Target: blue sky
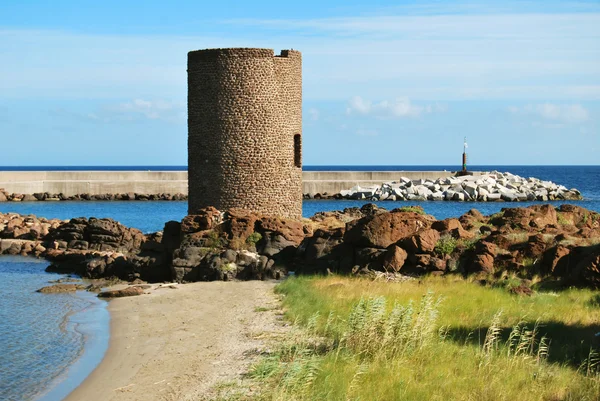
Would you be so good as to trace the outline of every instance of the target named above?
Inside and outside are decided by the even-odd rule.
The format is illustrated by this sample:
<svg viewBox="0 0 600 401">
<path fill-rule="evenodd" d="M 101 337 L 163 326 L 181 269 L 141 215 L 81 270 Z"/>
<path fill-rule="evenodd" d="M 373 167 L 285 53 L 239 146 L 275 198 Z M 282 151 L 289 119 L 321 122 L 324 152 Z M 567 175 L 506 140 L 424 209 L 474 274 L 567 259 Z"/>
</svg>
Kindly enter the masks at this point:
<svg viewBox="0 0 600 401">
<path fill-rule="evenodd" d="M 210 2 L 188 1 L 28 1 L 4 1 L 0 5 L 0 165 L 183 165 L 187 163 L 186 90 L 186 59 L 188 50 L 216 47 L 243 47 L 294 48 L 303 52 L 304 124 L 304 164 L 459 165 L 464 135 L 468 137 L 471 164 L 600 164 L 600 2 L 537 1 L 501 2 L 297 1 L 226 1 Z"/>
</svg>

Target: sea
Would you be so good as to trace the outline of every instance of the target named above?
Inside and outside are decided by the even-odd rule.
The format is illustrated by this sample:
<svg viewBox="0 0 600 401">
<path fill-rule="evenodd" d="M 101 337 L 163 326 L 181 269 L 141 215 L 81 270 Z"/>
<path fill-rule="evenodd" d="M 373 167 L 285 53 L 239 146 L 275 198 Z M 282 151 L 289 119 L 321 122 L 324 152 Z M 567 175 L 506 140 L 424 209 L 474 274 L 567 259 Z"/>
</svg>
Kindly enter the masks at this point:
<svg viewBox="0 0 600 401">
<path fill-rule="evenodd" d="M 108 345 L 110 319 L 105 302 L 88 293 L 82 291 L 72 294 L 39 294 L 34 291 L 65 275 L 45 273 L 46 261 L 30 258 L 0 256 L 0 292 L 3 296 L 0 305 L 0 373 L 0 400 L 15 401 L 27 400 L 58 401 L 79 385 L 101 360 Z M 127 226 L 138 228 L 147 233 L 162 230 L 166 221 L 183 219 L 187 211 L 187 202 L 173 201 L 119 201 L 105 202 L 83 201 L 0 203 L 0 213 L 12 212 L 49 218 L 69 219 L 75 217 L 110 217 Z M 502 171 L 525 177 L 535 177 L 580 190 L 584 199 L 580 201 L 549 202 L 555 206 L 565 203 L 575 204 L 600 213 L 600 166 L 469 166 L 472 171 Z M 457 217 L 474 208 L 485 214 L 493 214 L 506 207 L 519 207 L 540 203 L 534 202 L 505 203 L 408 201 L 392 202 L 373 202 L 382 207 L 388 209 L 411 205 L 421 205 L 426 212 L 438 218 Z M 0 176 L 3 171 L 67 170 L 140 171 L 175 171 L 186 170 L 186 166 L 63 166 L 0 167 Z M 304 166 L 305 171 L 455 171 L 458 166 Z M 303 205 L 303 217 L 309 217 L 320 211 L 342 210 L 349 207 L 359 207 L 369 201 L 333 200 L 304 200 Z"/>
</svg>

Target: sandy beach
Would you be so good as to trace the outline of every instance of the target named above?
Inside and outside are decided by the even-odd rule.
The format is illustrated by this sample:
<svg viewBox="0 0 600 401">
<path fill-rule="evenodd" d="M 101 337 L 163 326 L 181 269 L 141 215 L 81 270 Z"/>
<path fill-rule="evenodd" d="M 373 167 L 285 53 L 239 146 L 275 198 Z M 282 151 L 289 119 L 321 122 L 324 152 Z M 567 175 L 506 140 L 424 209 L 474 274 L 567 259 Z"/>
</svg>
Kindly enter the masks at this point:
<svg viewBox="0 0 600 401">
<path fill-rule="evenodd" d="M 166 287 L 149 289 L 145 295 L 111 300 L 109 306 L 111 321 L 109 349 L 101 363 L 85 381 L 67 397 L 67 401 L 91 400 L 95 401 L 172 400 L 194 400 L 210 398 L 210 389 L 217 384 L 239 379 L 265 344 L 261 339 L 282 329 L 274 310 L 278 308 L 278 302 L 273 290 L 275 282 L 250 281 L 246 282 L 214 282 L 179 285 L 174 289 Z"/>
</svg>

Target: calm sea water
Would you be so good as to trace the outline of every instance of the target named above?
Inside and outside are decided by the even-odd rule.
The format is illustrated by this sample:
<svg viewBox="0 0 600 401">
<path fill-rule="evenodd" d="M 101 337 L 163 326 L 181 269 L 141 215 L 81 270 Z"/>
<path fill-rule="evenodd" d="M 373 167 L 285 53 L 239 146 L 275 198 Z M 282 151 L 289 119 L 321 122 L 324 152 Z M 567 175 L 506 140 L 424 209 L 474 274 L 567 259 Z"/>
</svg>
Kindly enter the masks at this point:
<svg viewBox="0 0 600 401">
<path fill-rule="evenodd" d="M 39 288 L 49 285 L 48 280 L 62 277 L 45 273 L 46 262 L 31 258 L 0 256 L 0 292 L 2 296 L 0 311 L 0 392 L 0 400 L 12 401 L 38 399 L 49 401 L 61 400 L 91 372 L 105 351 L 108 343 L 108 313 L 104 303 L 93 294 L 83 292 L 75 294 L 43 294 L 34 292 Z"/>
<path fill-rule="evenodd" d="M 173 220 L 180 220 L 187 214 L 187 202 L 133 202 L 129 201 L 97 202 L 82 201 L 84 202 L 62 202 L 0 203 L 0 212 L 15 212 L 23 214 L 32 214 L 49 218 L 68 219 L 74 217 L 111 217 L 128 226 L 136 227 L 145 232 L 162 230 L 166 221 Z M 534 177 L 555 182 L 581 191 L 585 199 L 581 201 L 571 201 L 567 202 L 600 212 L 600 166 L 472 166 L 473 170 L 490 170 L 507 171 L 525 177 Z M 391 202 L 376 202 L 378 206 L 390 209 L 410 205 L 420 205 L 429 213 L 440 219 L 459 216 L 472 208 L 476 208 L 485 214 L 492 214 L 504 207 L 526 206 L 537 202 L 504 203 L 462 202 L 433 202 L 429 201 L 413 202 L 409 201 Z M 309 217 L 320 211 L 342 210 L 347 207 L 362 206 L 365 201 L 331 200 L 322 201 L 312 200 L 303 203 L 303 216 Z M 451 170 L 453 166 L 313 166 L 306 169 L 337 170 L 444 170 Z M 557 206 L 564 202 L 552 202 Z M 139 167 L 148 170 L 154 167 Z"/>
<path fill-rule="evenodd" d="M 44 400 L 59 400 L 85 377 L 100 360 L 106 347 L 101 332 L 107 338 L 108 318 L 97 312 L 97 300 L 90 295 L 46 295 L 34 293 L 35 289 L 46 285 L 48 280 L 58 277 L 43 272 L 46 264 L 30 260 L 0 258 L 0 291 L 4 295 L 0 310 L 0 349 L 6 350 L 0 356 L 0 400 L 29 400 L 46 390 L 51 389 Z M 162 231 L 165 221 L 181 220 L 187 213 L 187 202 L 116 202 L 60 202 L 0 203 L 0 212 L 15 212 L 52 218 L 69 219 L 73 217 L 110 217 L 128 226 L 136 227 L 145 232 Z M 535 177 L 578 189 L 582 192 L 585 200 L 567 202 L 600 212 L 600 166 L 471 166 L 472 170 L 491 170 L 506 171 L 526 177 Z M 376 202 L 379 206 L 389 209 L 410 205 L 419 205 L 439 219 L 459 216 L 475 207 L 485 214 L 492 214 L 504 207 L 526 206 L 537 202 L 508 203 L 448 202 Z M 455 170 L 457 166 L 305 166 L 305 170 L 397 170 Z M 70 167 L 10 167 L 0 167 L 0 171 L 9 169 L 16 170 L 87 170 L 91 169 L 118 170 L 185 170 L 185 166 L 134 166 L 93 168 L 88 166 L 75 168 Z M 339 210 L 349 207 L 364 205 L 365 201 L 324 201 L 314 200 L 303 202 L 303 216 L 309 217 L 320 211 Z M 60 385 L 56 386 L 57 378 L 62 378 Z M 83 353 L 89 357 L 77 359 Z M 556 207 L 563 202 L 552 202 Z M 64 374 L 70 365 L 70 374 Z"/>
</svg>

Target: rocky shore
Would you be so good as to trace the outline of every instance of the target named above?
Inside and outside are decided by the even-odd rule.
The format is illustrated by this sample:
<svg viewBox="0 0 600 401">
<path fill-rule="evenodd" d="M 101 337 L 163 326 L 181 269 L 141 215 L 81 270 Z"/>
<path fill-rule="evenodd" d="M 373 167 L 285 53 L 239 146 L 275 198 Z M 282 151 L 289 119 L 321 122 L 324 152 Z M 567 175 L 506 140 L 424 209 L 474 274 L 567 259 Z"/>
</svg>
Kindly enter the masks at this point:
<svg viewBox="0 0 600 401">
<path fill-rule="evenodd" d="M 174 194 L 163 193 L 157 194 L 126 193 L 118 194 L 79 194 L 71 196 L 67 196 L 61 193 L 57 194 L 47 192 L 30 194 L 9 193 L 0 187 L 0 202 L 17 202 L 54 201 L 143 201 L 183 201 L 188 199 L 187 194 L 178 193 Z"/>
<path fill-rule="evenodd" d="M 12 214 L 0 214 L 0 254 L 39 256 L 51 261 L 46 271 L 75 274 L 91 279 L 112 277 L 131 282 L 187 282 L 220 280 L 282 278 L 291 270 L 299 274 L 396 274 L 417 276 L 424 274 L 459 274 L 495 278 L 514 276 L 526 279 L 541 277 L 568 284 L 600 288 L 600 214 L 573 205 L 538 205 L 525 208 L 505 208 L 493 216 L 484 216 L 474 209 L 457 219 L 437 220 L 418 207 L 409 207 L 388 211 L 367 203 L 363 208 L 350 208 L 337 212 L 323 212 L 303 221 L 289 220 L 233 209 L 222 212 L 209 207 L 178 221 L 167 222 L 162 232 L 146 234 L 110 219 L 78 218 L 64 221 Z"/>
<path fill-rule="evenodd" d="M 503 173 L 495 171 L 487 174 L 474 176 L 469 175 L 435 179 L 437 180 L 412 180 L 403 177 L 398 181 L 388 182 L 378 186 L 362 187 L 358 185 L 352 188 L 330 196 L 326 194 L 314 196 L 312 198 L 326 198 L 383 201 L 466 201 L 495 202 L 540 201 L 567 200 L 578 200 L 582 199 L 581 193 L 576 189 L 568 189 L 564 186 L 534 178 L 525 178 L 509 173 Z"/>
</svg>

